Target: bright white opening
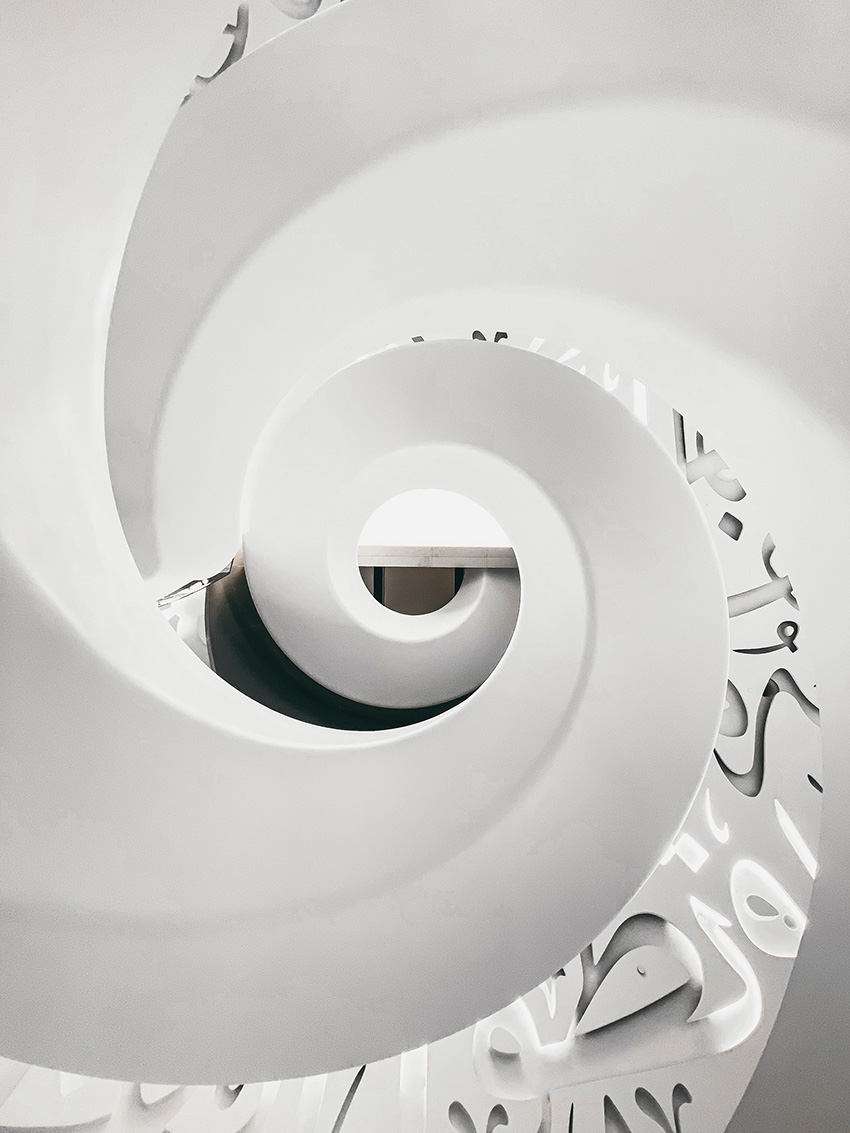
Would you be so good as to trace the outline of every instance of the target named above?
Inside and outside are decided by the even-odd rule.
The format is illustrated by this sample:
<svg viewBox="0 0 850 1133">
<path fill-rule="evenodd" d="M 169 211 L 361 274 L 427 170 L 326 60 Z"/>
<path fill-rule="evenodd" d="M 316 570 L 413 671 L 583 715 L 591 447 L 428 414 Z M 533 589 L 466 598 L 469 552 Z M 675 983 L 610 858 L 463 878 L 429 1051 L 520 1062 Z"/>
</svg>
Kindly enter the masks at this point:
<svg viewBox="0 0 850 1133">
<path fill-rule="evenodd" d="M 399 494 L 380 506 L 367 521 L 359 540 L 358 557 L 364 583 L 378 602 L 399 613 L 416 615 L 434 612 L 450 602 L 461 585 L 464 569 L 516 569 L 516 561 L 504 530 L 483 507 L 456 493 L 440 489 L 416 489 Z"/>
<path fill-rule="evenodd" d="M 378 508 L 367 522 L 360 537 L 360 546 L 471 547 L 509 547 L 510 543 L 503 529 L 484 508 L 465 497 L 450 491 L 438 489 L 418 489 L 405 492 L 389 500 Z"/>
</svg>

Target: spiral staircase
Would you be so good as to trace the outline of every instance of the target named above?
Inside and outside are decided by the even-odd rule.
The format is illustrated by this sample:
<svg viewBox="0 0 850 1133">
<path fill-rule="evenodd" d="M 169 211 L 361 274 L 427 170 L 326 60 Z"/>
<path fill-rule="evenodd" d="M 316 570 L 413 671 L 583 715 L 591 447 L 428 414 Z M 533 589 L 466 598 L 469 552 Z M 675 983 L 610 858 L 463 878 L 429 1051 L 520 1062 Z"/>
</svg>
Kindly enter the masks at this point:
<svg viewBox="0 0 850 1133">
<path fill-rule="evenodd" d="M 850 1131 L 847 768 L 850 615 L 842 581 L 848 554 L 850 299 L 850 9 L 841 3 L 605 0 L 593 4 L 361 0 L 32 1 L 8 10 L 2 86 L 3 218 L 0 806 L 0 1131 L 195 1133 L 739 1133 Z M 458 493 L 499 523 L 510 546 L 442 549 L 456 580 L 445 606 L 414 617 L 378 602 L 372 564 L 399 561 L 363 551 L 363 527 L 389 499 L 423 489 Z"/>
</svg>

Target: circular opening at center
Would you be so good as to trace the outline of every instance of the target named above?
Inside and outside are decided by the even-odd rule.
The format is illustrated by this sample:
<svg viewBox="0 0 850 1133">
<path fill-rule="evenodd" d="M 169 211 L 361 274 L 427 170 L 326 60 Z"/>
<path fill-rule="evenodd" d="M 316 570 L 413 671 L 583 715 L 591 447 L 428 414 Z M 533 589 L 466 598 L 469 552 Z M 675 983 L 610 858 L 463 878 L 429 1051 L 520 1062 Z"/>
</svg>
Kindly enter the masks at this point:
<svg viewBox="0 0 850 1133">
<path fill-rule="evenodd" d="M 448 604 L 459 590 L 467 569 L 516 569 L 515 555 L 503 529 L 485 509 L 465 496 L 443 489 L 414 489 L 396 495 L 375 510 L 361 532 L 358 548 L 358 561 L 363 582 L 376 601 L 398 613 L 415 616 L 434 612 Z"/>
</svg>

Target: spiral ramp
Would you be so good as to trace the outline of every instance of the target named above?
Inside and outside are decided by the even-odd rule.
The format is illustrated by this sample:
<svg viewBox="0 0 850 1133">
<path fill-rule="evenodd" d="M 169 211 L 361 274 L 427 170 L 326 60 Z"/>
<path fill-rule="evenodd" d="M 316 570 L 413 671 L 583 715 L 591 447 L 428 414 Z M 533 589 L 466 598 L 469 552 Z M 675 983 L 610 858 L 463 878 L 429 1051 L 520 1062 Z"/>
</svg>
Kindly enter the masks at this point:
<svg viewBox="0 0 850 1133">
<path fill-rule="evenodd" d="M 300 0 L 31 3 L 7 13 L 8 57 L 3 69 L 3 302 L 0 503 L 2 577 L 0 1130 L 357 1133 L 836 1131 L 850 1129 L 846 820 L 850 617 L 842 586 L 850 540 L 848 146 L 850 10 L 828 3 L 682 5 L 609 0 L 594 5 Z M 457 492 L 489 511 L 510 539 L 517 570 L 469 566 L 445 607 L 414 618 L 374 601 L 358 571 L 358 537 L 371 513 L 393 495 L 422 488 Z"/>
</svg>

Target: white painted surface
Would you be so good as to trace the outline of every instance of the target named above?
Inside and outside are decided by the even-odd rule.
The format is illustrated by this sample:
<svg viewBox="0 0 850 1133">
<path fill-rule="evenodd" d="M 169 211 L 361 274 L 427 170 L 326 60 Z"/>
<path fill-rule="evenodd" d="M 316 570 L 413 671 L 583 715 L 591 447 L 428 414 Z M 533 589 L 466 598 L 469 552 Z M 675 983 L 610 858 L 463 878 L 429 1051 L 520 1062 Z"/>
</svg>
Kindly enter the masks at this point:
<svg viewBox="0 0 850 1133">
<path fill-rule="evenodd" d="M 7 1052 L 66 1069 L 171 1080 L 270 1078 L 373 1059 L 455 1029 L 539 979 L 608 919 L 647 872 L 693 791 L 719 711 L 725 639 L 720 582 L 713 566 L 698 575 L 706 603 L 683 601 L 678 634 L 707 636 L 709 653 L 678 666 L 677 679 L 702 686 L 689 716 L 665 727 L 666 756 L 648 776 L 629 769 L 633 734 L 624 730 L 606 755 L 623 773 L 600 778 L 590 760 L 556 757 L 566 739 L 579 752 L 592 750 L 598 688 L 580 698 L 582 713 L 547 696 L 548 668 L 534 674 L 537 643 L 518 626 L 512 651 L 477 696 L 436 722 L 375 738 L 322 731 L 276 716 L 226 687 L 177 641 L 147 596 L 121 538 L 106 479 L 98 395 L 110 285 L 123 237 L 157 136 L 191 66 L 177 53 L 171 88 L 151 35 L 112 7 L 93 56 L 84 32 L 58 36 L 54 83 L 69 121 L 22 95 L 15 105 L 40 174 L 14 202 L 37 226 L 9 218 L 10 252 L 4 264 L 17 283 L 4 350 L 9 372 L 26 372 L 27 384 L 13 390 L 3 420 L 13 426 L 3 460 L 4 652 L 20 694 L 5 701 L 3 726 L 9 841 L 1 879 L 10 925 L 1 958 L 7 996 L 0 1041 Z M 81 51 L 93 76 L 107 60 L 106 82 L 138 81 L 138 100 L 116 98 L 94 140 L 79 126 L 79 192 L 63 177 L 65 129 L 102 103 L 103 87 L 86 84 L 82 106 L 69 96 Z M 634 664 L 615 644 L 615 619 L 633 611 L 601 605 L 596 650 L 619 688 L 630 690 Z M 661 721 L 667 691 L 661 683 L 625 699 L 624 716 Z M 313 87 L 314 107 L 345 118 L 356 109 L 341 86 L 333 97 L 324 80 Z M 622 517 L 624 538 L 639 557 L 652 551 L 638 514 Z M 701 523 L 686 496 L 673 493 L 674 519 L 700 539 Z M 573 877 L 572 897 L 541 912 L 542 893 L 563 875 Z M 564 807 L 578 799 L 599 821 L 563 822 Z M 309 179 L 291 198 L 320 185 L 321 164 L 300 166 Z M 186 103 L 186 120 L 218 88 L 214 82 Z M 333 165 L 338 137 L 321 129 L 316 136 Z M 337 83 L 339 56 L 320 52 L 326 77 Z M 567 635 L 556 671 L 571 666 L 576 643 Z M 528 831 L 553 830 L 543 845 L 513 830 L 516 821 Z M 300 99 L 307 95 L 297 68 L 283 73 Z M 28 46 L 38 61 L 44 39 L 41 25 Z M 58 224 L 73 235 L 66 241 L 49 239 Z M 634 640 L 649 632 L 644 607 Z M 51 188 L 59 184 L 64 212 L 57 212 Z M 447 938 L 454 941 L 451 967 L 442 956 Z M 602 820 L 611 811 L 622 815 L 616 830 Z M 152 352 L 162 336 L 152 328 L 146 342 Z M 206 220 L 223 221 L 210 201 Z"/>
<path fill-rule="evenodd" d="M 606 3 L 571 12 L 540 2 L 517 25 L 513 6 L 491 5 L 479 20 L 477 9 L 407 8 L 399 42 L 411 36 L 446 63 L 430 69 L 445 104 L 423 86 L 423 105 L 461 106 L 445 72 L 454 66 L 467 89 L 507 100 L 562 90 L 694 92 L 704 103 L 661 121 L 653 113 L 619 130 L 615 114 L 609 134 L 579 129 L 583 166 L 571 178 L 597 213 L 581 218 L 588 251 L 558 266 L 546 258 L 565 245 L 548 230 L 546 255 L 517 239 L 513 271 L 492 227 L 503 287 L 488 290 L 483 271 L 469 271 L 454 310 L 466 305 L 474 321 L 520 320 L 540 334 L 573 335 L 726 436 L 725 454 L 763 500 L 800 591 L 816 616 L 820 646 L 828 783 L 822 878 L 788 1003 L 740 1119 L 746 1132 L 811 1124 L 839 1128 L 850 1108 L 843 1066 L 850 1012 L 833 1009 L 847 974 L 845 880 L 850 863 L 844 814 L 850 792 L 842 737 L 850 733 L 846 701 L 848 618 L 838 583 L 850 545 L 843 501 L 850 465 L 847 448 L 846 202 L 850 180 L 845 131 L 848 100 L 843 73 L 850 35 L 845 7 L 812 3 L 753 9 Z M 27 190 L 9 198 L 9 326 L 2 348 L 5 373 L 27 376 L 9 395 L 6 420 L 38 419 L 43 432 L 10 429 L 4 474 L 4 583 L 16 686 L 49 679 L 45 659 L 68 675 L 61 692 L 69 701 L 89 695 L 89 683 L 74 674 L 80 657 L 62 644 L 90 632 L 102 676 L 121 657 L 145 686 L 170 680 L 204 712 L 217 713 L 222 697 L 259 732 L 269 727 L 265 716 L 209 683 L 203 690 L 177 645 L 142 649 L 149 622 L 144 596 L 123 548 L 105 482 L 97 408 L 103 326 L 124 234 L 160 134 L 190 75 L 202 66 L 192 55 L 202 29 L 188 8 L 144 9 L 30 4 L 14 21 L 15 51 L 2 79 L 10 93 L 3 125 L 17 162 L 5 166 Z M 79 865 L 74 813 L 84 791 L 60 765 L 50 781 L 63 813 L 13 812 L 18 823 L 63 830 L 66 861 Z M 61 894 L 64 869 L 33 844 L 5 869 L 4 892 L 26 895 L 36 881 Z M 173 242 L 169 249 L 185 305 L 172 326 L 190 325 L 223 266 L 200 259 L 193 277 Z M 150 413 L 122 398 L 132 425 L 119 498 L 130 499 L 139 454 L 167 449 L 151 444 Z M 121 836 L 130 870 L 144 883 L 150 840 Z M 705 109 L 710 101 L 769 108 L 795 125 Z M 112 115 L 103 119 L 102 89 L 75 81 L 84 67 L 104 66 Z M 159 350 L 170 373 L 173 341 L 165 331 L 140 351 L 152 375 Z M 358 0 L 360 12 L 392 31 L 392 7 Z M 327 300 L 327 273 L 301 282 L 303 294 Z M 28 519 L 49 499 L 50 534 L 39 535 Z M 233 14 L 223 5 L 206 5 L 210 34 Z M 518 66 L 517 42 L 530 43 L 535 75 Z M 43 769 L 13 765 L 9 782 L 19 784 Z M 107 862 L 115 844 L 106 836 L 92 862 Z M 118 182 L 124 191 L 113 212 L 101 207 Z M 426 295 L 418 309 L 422 320 L 443 301 Z M 114 776 L 113 762 L 96 760 L 92 770 Z M 84 321 L 72 319 L 67 294 L 74 294 Z M 97 118 L 98 130 L 84 129 L 86 110 Z M 50 734 L 70 740 L 58 717 Z M 136 386 L 157 400 L 156 381 Z M 63 185 L 62 208 L 47 187 Z M 235 130 L 222 145 L 246 140 Z"/>
<path fill-rule="evenodd" d="M 415 488 L 392 497 L 379 506 L 367 520 L 359 537 L 359 545 L 459 547 L 505 548 L 509 546 L 509 541 L 503 529 L 486 510 L 458 493 L 434 488 Z M 445 409 L 451 410 L 451 399 Z"/>
</svg>

